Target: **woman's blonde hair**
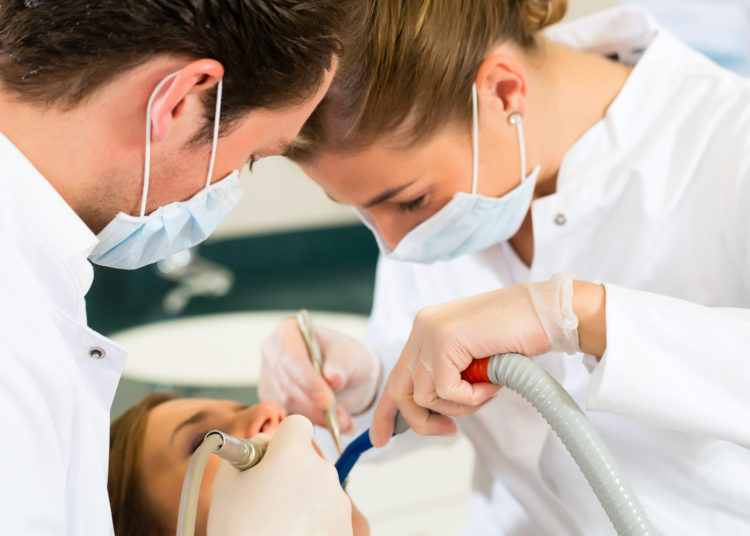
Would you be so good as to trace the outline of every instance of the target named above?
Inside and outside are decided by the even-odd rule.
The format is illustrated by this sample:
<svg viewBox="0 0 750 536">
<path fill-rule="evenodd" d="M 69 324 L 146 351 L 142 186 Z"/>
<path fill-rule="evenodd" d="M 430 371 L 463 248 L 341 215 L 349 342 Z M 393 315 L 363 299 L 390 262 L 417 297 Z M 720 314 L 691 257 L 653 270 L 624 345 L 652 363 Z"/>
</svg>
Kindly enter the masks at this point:
<svg viewBox="0 0 750 536">
<path fill-rule="evenodd" d="M 310 159 L 321 150 L 341 151 L 366 145 L 386 133 L 399 134 L 406 146 L 427 138 L 449 122 L 467 123 L 471 120 L 470 90 L 478 70 L 490 49 L 499 43 L 511 42 L 528 51 L 537 48 L 537 32 L 561 19 L 567 10 L 567 0 L 372 0 L 360 6 L 363 12 L 356 42 L 349 43 L 333 84 L 327 96 L 305 125 L 288 156 L 297 161 Z"/>
<path fill-rule="evenodd" d="M 111 423 L 110 432 L 109 465 L 107 488 L 109 493 L 115 536 L 156 536 L 165 532 L 159 515 L 145 495 L 145 484 L 142 480 L 138 468 L 149 412 L 155 407 L 163 403 L 176 398 L 176 394 L 169 392 L 159 392 L 148 395 Z"/>
</svg>

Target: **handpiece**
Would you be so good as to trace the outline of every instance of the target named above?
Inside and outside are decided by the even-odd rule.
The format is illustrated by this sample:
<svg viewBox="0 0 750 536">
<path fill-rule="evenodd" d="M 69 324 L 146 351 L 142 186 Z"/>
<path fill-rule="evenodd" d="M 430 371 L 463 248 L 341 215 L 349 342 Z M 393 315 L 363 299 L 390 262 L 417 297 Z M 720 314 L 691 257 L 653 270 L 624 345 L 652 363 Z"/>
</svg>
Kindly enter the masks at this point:
<svg viewBox="0 0 750 536">
<path fill-rule="evenodd" d="M 231 465 L 241 471 L 246 470 L 258 464 L 265 453 L 265 448 L 248 439 L 239 439 L 217 430 L 213 430 L 207 433 L 203 441 L 193 455 L 184 479 L 181 496 L 176 535 L 181 536 L 193 536 L 197 512 L 197 506 L 202 478 L 208 458 L 213 453 L 228 461 Z"/>
<path fill-rule="evenodd" d="M 339 478 L 339 483 L 343 486 L 352 468 L 362 454 L 373 447 L 369 434 L 369 427 L 350 443 L 343 451 L 335 465 Z M 394 428 L 393 436 L 400 434 L 410 429 L 409 425 L 400 413 L 397 413 Z"/>
</svg>

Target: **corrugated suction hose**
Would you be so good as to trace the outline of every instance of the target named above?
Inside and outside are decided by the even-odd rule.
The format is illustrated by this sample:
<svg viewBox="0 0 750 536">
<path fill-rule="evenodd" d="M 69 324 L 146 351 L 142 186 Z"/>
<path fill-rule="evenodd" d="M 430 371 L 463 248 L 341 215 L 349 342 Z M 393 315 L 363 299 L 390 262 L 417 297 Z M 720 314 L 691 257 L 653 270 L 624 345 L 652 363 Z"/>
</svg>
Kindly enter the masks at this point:
<svg viewBox="0 0 750 536">
<path fill-rule="evenodd" d="M 489 382 L 509 388 L 520 395 L 533 405 L 549 424 L 561 440 L 585 476 L 606 512 L 619 536 L 643 536 L 655 534 L 647 515 L 603 440 L 577 404 L 562 386 L 529 358 L 519 354 L 509 353 L 476 360 L 463 372 L 462 377 L 472 383 Z"/>
</svg>

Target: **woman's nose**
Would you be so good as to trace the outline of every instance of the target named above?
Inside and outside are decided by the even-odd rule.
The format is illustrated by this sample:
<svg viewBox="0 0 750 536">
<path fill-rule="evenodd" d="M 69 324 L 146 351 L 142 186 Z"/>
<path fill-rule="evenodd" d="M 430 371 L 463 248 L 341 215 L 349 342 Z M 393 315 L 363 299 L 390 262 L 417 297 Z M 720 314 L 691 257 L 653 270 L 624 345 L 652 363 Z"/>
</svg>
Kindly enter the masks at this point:
<svg viewBox="0 0 750 536">
<path fill-rule="evenodd" d="M 408 231 L 408 229 L 404 229 L 404 221 L 398 218 L 382 214 L 375 215 L 371 214 L 370 216 L 381 238 L 390 249 L 394 250 L 398 244 Z"/>
</svg>

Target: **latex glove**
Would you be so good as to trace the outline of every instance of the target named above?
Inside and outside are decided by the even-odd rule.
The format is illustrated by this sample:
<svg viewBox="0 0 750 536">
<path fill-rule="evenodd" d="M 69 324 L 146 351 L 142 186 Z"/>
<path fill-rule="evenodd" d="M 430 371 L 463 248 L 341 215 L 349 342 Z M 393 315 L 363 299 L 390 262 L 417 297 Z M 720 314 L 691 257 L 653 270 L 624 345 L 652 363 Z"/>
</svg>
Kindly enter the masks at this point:
<svg viewBox="0 0 750 536">
<path fill-rule="evenodd" d="M 288 413 L 297 413 L 307 416 L 313 423 L 325 427 L 324 410 L 330 408 L 335 398 L 341 431 L 347 433 L 355 431 L 352 416 L 360 413 L 370 406 L 377 392 L 380 377 L 381 365 L 376 355 L 356 339 L 331 329 L 316 325 L 315 329 L 323 357 L 323 380 L 314 369 L 295 317 L 280 322 L 273 333 L 262 345 L 262 366 L 258 392 L 260 400 L 278 400 Z"/>
<path fill-rule="evenodd" d="M 382 446 L 390 440 L 396 413 L 400 411 L 412 428 L 420 434 L 439 435 L 455 433 L 456 425 L 448 416 L 459 417 L 472 414 L 497 394 L 499 387 L 488 383 L 471 384 L 461 379 L 461 373 L 475 359 L 507 352 L 515 352 L 531 357 L 553 350 L 573 353 L 578 351 L 577 318 L 573 311 L 573 283 L 571 273 L 565 272 L 553 277 L 551 281 L 535 283 L 529 282 L 422 309 L 417 315 L 408 341 L 389 377 L 383 394 L 376 409 L 371 427 L 371 438 L 375 446 Z"/>
<path fill-rule="evenodd" d="M 284 419 L 270 441 L 264 434 L 252 438 L 262 444 L 267 443 L 267 451 L 258 465 L 243 472 L 238 471 L 225 461 L 221 461 L 213 483 L 207 530 L 208 536 L 254 535 L 275 536 L 282 534 L 291 536 L 326 535 L 352 535 L 351 502 L 339 484 L 337 474 L 333 465 L 319 456 L 312 447 L 313 428 L 309 420 L 299 415 L 293 415 Z"/>
</svg>

